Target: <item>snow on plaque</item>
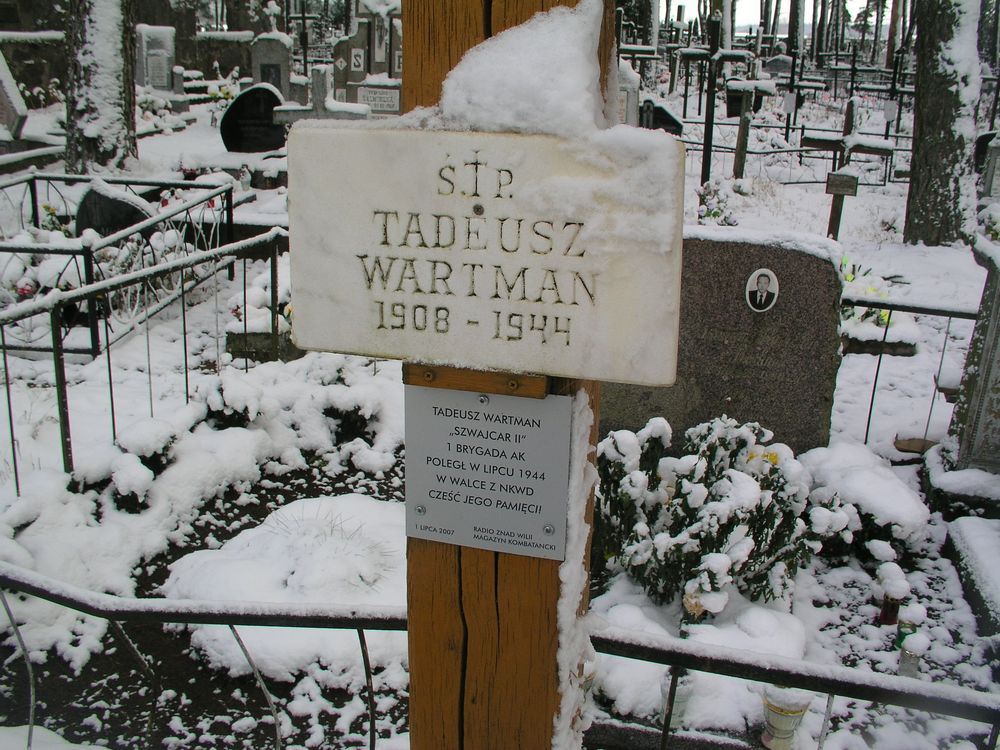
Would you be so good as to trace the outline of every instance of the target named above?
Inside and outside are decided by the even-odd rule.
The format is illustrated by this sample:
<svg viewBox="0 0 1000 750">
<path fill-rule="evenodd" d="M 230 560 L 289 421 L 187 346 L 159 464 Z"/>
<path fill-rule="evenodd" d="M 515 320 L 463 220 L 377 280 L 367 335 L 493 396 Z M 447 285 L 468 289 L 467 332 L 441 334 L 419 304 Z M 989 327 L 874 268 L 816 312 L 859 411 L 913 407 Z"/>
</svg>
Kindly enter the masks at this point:
<svg viewBox="0 0 1000 750">
<path fill-rule="evenodd" d="M 569 140 L 553 136 L 332 127 L 305 123 L 294 128 L 288 141 L 293 335 L 298 347 L 447 365 L 665 386 L 674 380 L 678 328 L 683 174 L 682 146 L 663 133 L 620 127 Z"/>
</svg>

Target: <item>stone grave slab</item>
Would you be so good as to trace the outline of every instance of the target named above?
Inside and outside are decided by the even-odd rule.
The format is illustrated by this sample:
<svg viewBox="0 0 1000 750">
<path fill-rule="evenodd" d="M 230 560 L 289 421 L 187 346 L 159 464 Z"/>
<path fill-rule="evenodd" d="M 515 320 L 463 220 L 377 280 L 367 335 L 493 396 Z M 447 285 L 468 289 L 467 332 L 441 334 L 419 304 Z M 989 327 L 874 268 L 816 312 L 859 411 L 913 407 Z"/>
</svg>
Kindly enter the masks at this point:
<svg viewBox="0 0 1000 750">
<path fill-rule="evenodd" d="M 132 226 L 156 214 L 155 208 L 143 198 L 96 178 L 82 197 L 78 206 L 75 223 L 76 231 L 78 235 L 86 229 L 92 229 L 105 237 Z"/>
<path fill-rule="evenodd" d="M 1000 475 L 1000 247 L 984 241 L 982 248 L 976 247 L 977 259 L 987 270 L 987 279 L 963 374 L 959 397 L 952 417 L 951 432 L 958 437 L 958 454 L 957 469 L 980 469 Z"/>
<path fill-rule="evenodd" d="M 269 84 L 279 91 L 283 99 L 288 99 L 290 95 L 292 44 L 291 38 L 287 35 L 280 32 L 270 32 L 256 37 L 251 46 L 251 59 L 252 75 L 255 82 Z"/>
<path fill-rule="evenodd" d="M 776 55 L 766 60 L 763 64 L 763 71 L 773 76 L 778 75 L 789 75 L 791 71 L 792 60 L 790 56 L 784 55 Z"/>
<path fill-rule="evenodd" d="M 136 62 L 135 71 L 136 85 L 167 91 L 172 91 L 172 74 L 175 58 L 175 28 L 167 26 L 153 26 L 145 24 L 136 24 Z"/>
<path fill-rule="evenodd" d="M 601 431 L 642 428 L 651 416 L 664 416 L 673 427 L 678 446 L 686 429 L 723 414 L 744 422 L 755 421 L 774 432 L 775 440 L 790 445 L 796 452 L 827 444 L 836 378 L 840 362 L 839 311 L 841 285 L 834 261 L 821 249 L 835 246 L 812 237 L 797 241 L 725 239 L 732 234 L 722 229 L 688 230 L 684 241 L 677 382 L 671 388 L 652 388 L 608 383 L 602 386 Z"/>
<path fill-rule="evenodd" d="M 0 52 L 0 123 L 7 128 L 12 138 L 16 140 L 20 138 L 27 116 L 27 108 L 16 82 L 8 67 L 5 57 Z"/>
<path fill-rule="evenodd" d="M 280 92 L 270 84 L 262 83 L 250 87 L 240 93 L 229 106 L 223 115 L 220 125 L 220 134 L 228 152 L 253 153 L 270 151 L 282 148 L 285 143 L 285 126 L 274 121 L 274 108 L 283 104 L 284 100 Z"/>
</svg>

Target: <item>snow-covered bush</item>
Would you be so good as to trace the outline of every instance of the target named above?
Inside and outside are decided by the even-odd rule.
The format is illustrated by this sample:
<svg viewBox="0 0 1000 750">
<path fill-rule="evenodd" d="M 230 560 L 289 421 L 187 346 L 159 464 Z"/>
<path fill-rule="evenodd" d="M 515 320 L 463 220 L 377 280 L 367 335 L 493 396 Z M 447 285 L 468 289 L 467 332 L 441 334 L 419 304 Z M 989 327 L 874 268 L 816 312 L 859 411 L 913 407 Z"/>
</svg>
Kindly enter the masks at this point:
<svg viewBox="0 0 1000 750">
<path fill-rule="evenodd" d="M 62 84 L 58 78 L 52 78 L 45 87 L 37 86 L 30 88 L 23 83 L 18 83 L 18 87 L 26 104 L 29 109 L 41 109 L 57 103 L 62 103 L 65 99 L 65 95 L 62 89 Z"/>
<path fill-rule="evenodd" d="M 714 179 L 695 189 L 698 200 L 698 224 L 716 223 L 721 225 L 732 226 L 738 223 L 735 217 L 728 208 L 729 188 L 719 179 Z"/>
<path fill-rule="evenodd" d="M 686 431 L 683 457 L 675 458 L 664 455 L 672 440 L 669 425 L 662 419 L 651 420 L 641 432 L 618 431 L 610 434 L 598 447 L 601 498 L 600 511 L 605 528 L 605 558 L 614 560 L 644 587 L 651 599 L 662 604 L 682 594 L 686 603 L 719 613 L 728 601 L 727 587 L 733 586 L 751 599 L 788 600 L 793 574 L 819 550 L 823 539 L 841 534 L 849 541 L 857 512 L 832 493 L 810 495 L 809 475 L 785 444 L 765 445 L 773 436 L 756 423 L 742 424 L 724 416 Z"/>
<path fill-rule="evenodd" d="M 226 329 L 230 333 L 254 332 L 258 333 L 271 331 L 271 302 L 271 273 L 269 267 L 254 277 L 245 290 L 231 296 L 228 303 L 234 319 L 227 324 Z M 278 257 L 277 320 L 279 334 L 290 331 L 291 299 L 289 264 L 289 257 L 286 253 Z"/>
<path fill-rule="evenodd" d="M 815 486 L 814 495 L 836 495 L 854 508 L 857 517 L 850 527 L 852 532 L 847 545 L 837 542 L 826 544 L 825 554 L 853 554 L 863 563 L 870 565 L 918 555 L 924 550 L 928 537 L 929 511 L 922 497 L 894 472 L 889 462 L 873 453 L 867 446 L 846 442 L 839 442 L 826 447 L 815 448 L 800 455 L 799 459 L 809 472 Z"/>
</svg>

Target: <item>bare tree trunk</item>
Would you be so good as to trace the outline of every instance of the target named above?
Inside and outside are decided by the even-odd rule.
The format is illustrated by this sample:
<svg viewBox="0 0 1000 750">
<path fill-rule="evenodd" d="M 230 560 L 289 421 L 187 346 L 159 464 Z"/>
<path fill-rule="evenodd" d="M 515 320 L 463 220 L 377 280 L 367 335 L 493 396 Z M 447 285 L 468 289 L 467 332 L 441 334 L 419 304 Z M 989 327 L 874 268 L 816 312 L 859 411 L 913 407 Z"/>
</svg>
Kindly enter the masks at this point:
<svg viewBox="0 0 1000 750">
<path fill-rule="evenodd" d="M 997 33 L 998 29 L 997 10 L 997 3 L 990 0 L 980 0 L 980 19 L 978 33 L 978 46 L 981 60 L 995 66 L 997 51 Z"/>
<path fill-rule="evenodd" d="M 804 10 L 804 0 L 790 0 L 789 10 L 787 44 L 789 55 L 794 49 L 801 55 L 804 47 L 803 32 Z"/>
<path fill-rule="evenodd" d="M 975 191 L 972 167 L 972 137 L 975 132 L 974 113 L 980 90 L 979 62 L 976 58 L 955 60 L 951 48 L 957 39 L 970 39 L 978 24 L 978 3 L 965 3 L 961 0 L 918 0 L 914 8 L 917 26 L 915 49 L 917 57 L 915 88 L 913 153 L 904 232 L 904 242 L 939 245 L 971 240 L 975 225 Z"/>
<path fill-rule="evenodd" d="M 888 30 L 885 63 L 885 67 L 892 68 L 897 45 L 899 27 L 900 7 L 900 0 L 892 0 Z"/>
<path fill-rule="evenodd" d="M 812 0 L 811 31 L 810 57 L 814 61 L 816 60 L 817 52 L 818 12 L 819 0 Z"/>
<path fill-rule="evenodd" d="M 828 0 L 825 28 L 825 48 L 829 51 L 833 51 L 836 39 L 837 25 L 837 5 L 840 0 Z"/>
<path fill-rule="evenodd" d="M 122 169 L 129 158 L 136 158 L 134 60 L 135 54 L 134 7 L 133 0 L 68 0 L 66 40 L 69 50 L 66 110 L 66 168 L 69 173 L 85 174 L 94 169 Z"/>
<path fill-rule="evenodd" d="M 863 51 L 866 40 L 869 27 L 871 23 L 871 0 L 866 0 L 864 9 L 863 9 L 862 14 L 863 24 L 861 28 L 860 49 Z"/>
<path fill-rule="evenodd" d="M 873 39 L 873 46 L 870 61 L 873 66 L 878 58 L 878 53 L 880 45 L 885 6 L 885 0 L 876 0 L 876 6 L 875 11 L 876 15 Z"/>
<path fill-rule="evenodd" d="M 828 0 L 820 0 L 819 20 L 815 34 L 814 48 L 815 52 L 815 56 L 818 61 L 822 62 L 821 54 L 828 48 L 826 41 L 826 37 L 828 26 L 827 22 L 828 4 Z"/>
<path fill-rule="evenodd" d="M 771 28 L 770 32 L 773 36 L 775 40 L 777 40 L 782 0 L 774 0 L 773 17 L 771 24 Z"/>
</svg>

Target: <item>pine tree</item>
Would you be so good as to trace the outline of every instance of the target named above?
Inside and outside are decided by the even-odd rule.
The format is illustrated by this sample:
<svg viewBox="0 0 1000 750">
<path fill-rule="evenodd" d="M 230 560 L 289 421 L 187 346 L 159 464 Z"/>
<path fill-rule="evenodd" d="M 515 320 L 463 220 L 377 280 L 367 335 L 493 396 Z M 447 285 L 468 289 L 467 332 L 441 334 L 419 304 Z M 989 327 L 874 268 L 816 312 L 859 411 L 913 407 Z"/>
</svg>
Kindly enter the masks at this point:
<svg viewBox="0 0 1000 750">
<path fill-rule="evenodd" d="M 918 0 L 914 9 L 917 26 L 915 49 L 917 55 L 913 150 L 904 234 L 905 243 L 946 244 L 970 238 L 975 214 L 975 197 L 972 166 L 972 139 L 975 133 L 974 112 L 980 90 L 979 60 L 976 55 L 955 55 L 953 49 L 968 49 L 975 45 L 979 10 L 978 0 Z"/>
<path fill-rule="evenodd" d="M 133 0 L 69 0 L 66 35 L 69 51 L 66 109 L 66 167 L 68 172 L 80 174 L 103 168 L 118 169 L 124 167 L 126 160 L 137 155 L 135 131 L 135 87 L 134 83 L 135 25 Z"/>
</svg>

